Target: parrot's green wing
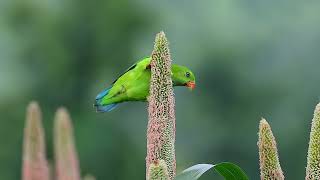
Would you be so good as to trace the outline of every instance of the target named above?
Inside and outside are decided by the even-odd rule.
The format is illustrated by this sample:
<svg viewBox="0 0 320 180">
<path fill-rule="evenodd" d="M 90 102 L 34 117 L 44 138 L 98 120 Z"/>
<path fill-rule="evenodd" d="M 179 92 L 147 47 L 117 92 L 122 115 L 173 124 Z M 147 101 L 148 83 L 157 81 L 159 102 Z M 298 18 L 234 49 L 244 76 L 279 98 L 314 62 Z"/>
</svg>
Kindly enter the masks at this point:
<svg viewBox="0 0 320 180">
<path fill-rule="evenodd" d="M 122 76 L 129 71 L 134 69 L 135 67 L 136 69 L 137 64 L 143 61 L 146 61 L 144 62 L 143 63 L 146 69 L 149 68 L 150 68 L 150 64 L 151 58 L 147 57 L 148 58 L 145 58 L 137 62 L 131 66 L 125 71 L 116 78 L 112 83 L 113 84 Z"/>
<path fill-rule="evenodd" d="M 144 90 L 142 92 L 141 89 L 145 89 L 147 88 L 144 88 L 149 86 L 149 81 L 145 78 L 150 78 L 150 75 L 148 77 L 148 73 L 150 74 L 150 70 L 148 68 L 150 65 L 151 58 L 148 57 L 143 59 L 139 61 L 135 64 L 131 66 L 115 80 L 113 81 L 111 89 L 106 93 L 101 94 L 105 96 L 101 99 L 101 104 L 107 104 L 115 102 L 125 101 L 131 99 L 135 99 L 135 97 L 137 97 L 136 99 L 145 99 L 144 94 L 145 94 Z"/>
<path fill-rule="evenodd" d="M 112 83 L 113 84 L 123 75 L 129 71 L 133 69 L 137 66 L 138 63 L 136 63 L 131 66 L 125 71 L 116 78 Z"/>
</svg>

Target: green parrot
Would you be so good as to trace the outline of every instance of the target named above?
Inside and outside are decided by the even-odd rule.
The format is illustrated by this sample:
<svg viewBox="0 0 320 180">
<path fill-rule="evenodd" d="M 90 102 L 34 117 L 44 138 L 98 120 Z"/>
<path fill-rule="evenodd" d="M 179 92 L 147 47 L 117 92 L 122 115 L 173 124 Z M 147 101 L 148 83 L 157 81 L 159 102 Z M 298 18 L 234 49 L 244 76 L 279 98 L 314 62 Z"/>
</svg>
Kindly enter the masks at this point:
<svg viewBox="0 0 320 180">
<path fill-rule="evenodd" d="M 117 107 L 120 103 L 128 101 L 146 101 L 149 94 L 149 90 L 151 74 L 151 70 L 150 66 L 151 58 L 147 57 L 139 61 L 133 65 L 126 71 L 115 80 L 110 87 L 104 90 L 96 96 L 94 106 L 97 112 L 108 112 L 112 110 Z M 192 71 L 186 67 L 174 64 L 172 64 L 172 76 L 173 86 L 185 86 L 191 89 L 195 89 L 195 77 Z"/>
</svg>

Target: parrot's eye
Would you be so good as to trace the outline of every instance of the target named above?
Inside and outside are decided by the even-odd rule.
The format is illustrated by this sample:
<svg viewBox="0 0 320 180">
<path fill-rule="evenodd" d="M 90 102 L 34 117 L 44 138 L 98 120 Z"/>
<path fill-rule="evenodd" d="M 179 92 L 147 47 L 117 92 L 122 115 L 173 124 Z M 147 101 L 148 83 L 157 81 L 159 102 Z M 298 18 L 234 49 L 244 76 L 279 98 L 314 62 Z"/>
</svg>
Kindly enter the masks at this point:
<svg viewBox="0 0 320 180">
<path fill-rule="evenodd" d="M 190 77 L 190 73 L 188 72 L 186 72 L 186 77 L 190 78 L 188 77 Z"/>
</svg>

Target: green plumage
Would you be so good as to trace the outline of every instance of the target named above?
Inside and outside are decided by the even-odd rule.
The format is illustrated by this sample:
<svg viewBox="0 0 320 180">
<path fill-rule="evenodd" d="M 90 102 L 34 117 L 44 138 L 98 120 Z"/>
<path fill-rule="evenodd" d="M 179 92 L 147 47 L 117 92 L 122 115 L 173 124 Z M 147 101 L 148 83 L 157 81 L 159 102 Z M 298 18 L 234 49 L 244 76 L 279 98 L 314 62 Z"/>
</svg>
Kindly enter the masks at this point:
<svg viewBox="0 0 320 180">
<path fill-rule="evenodd" d="M 149 94 L 150 79 L 151 75 L 150 64 L 151 58 L 147 58 L 143 59 L 132 66 L 117 79 L 113 82 L 112 87 L 101 92 L 96 98 L 95 106 L 98 112 L 103 112 L 110 111 L 119 103 L 127 101 L 146 101 Z M 195 78 L 193 73 L 187 68 L 183 66 L 172 64 L 172 78 L 174 86 L 187 86 L 193 89 L 195 86 Z"/>
</svg>

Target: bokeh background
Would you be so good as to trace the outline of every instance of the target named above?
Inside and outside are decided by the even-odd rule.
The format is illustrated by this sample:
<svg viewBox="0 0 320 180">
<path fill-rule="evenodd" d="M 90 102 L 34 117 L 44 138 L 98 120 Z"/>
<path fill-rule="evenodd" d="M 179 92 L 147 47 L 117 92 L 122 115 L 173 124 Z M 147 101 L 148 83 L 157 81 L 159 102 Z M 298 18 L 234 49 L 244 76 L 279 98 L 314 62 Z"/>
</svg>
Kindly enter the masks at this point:
<svg viewBox="0 0 320 180">
<path fill-rule="evenodd" d="M 215 0 L 191 1 L 93 0 L 0 0 L 0 180 L 19 180 L 21 175 L 21 161 L 22 139 L 26 105 L 32 100 L 37 100 L 41 105 L 43 112 L 49 161 L 53 159 L 52 134 L 53 118 L 56 108 L 64 106 L 69 109 L 74 123 L 76 143 L 81 164 L 82 174 L 91 173 L 99 180 L 145 179 L 146 134 L 147 118 L 146 103 L 127 103 L 110 113 L 100 114 L 95 113 L 92 104 L 97 93 L 106 87 L 129 66 L 143 57 L 150 55 L 156 33 L 164 30 L 170 42 L 172 57 L 175 63 L 190 67 L 197 76 L 197 88 L 193 92 L 181 87 L 175 89 L 177 126 L 176 149 L 178 171 L 197 163 L 215 163 L 223 161 L 230 161 L 238 164 L 246 171 L 251 179 L 259 179 L 257 140 L 258 123 L 261 117 L 265 117 L 271 125 L 278 144 L 281 164 L 287 179 L 304 179 L 309 131 L 314 108 L 320 99 L 320 16 L 319 12 L 320 1 L 278 0 Z M 201 179 L 222 179 L 212 171 Z"/>
</svg>

